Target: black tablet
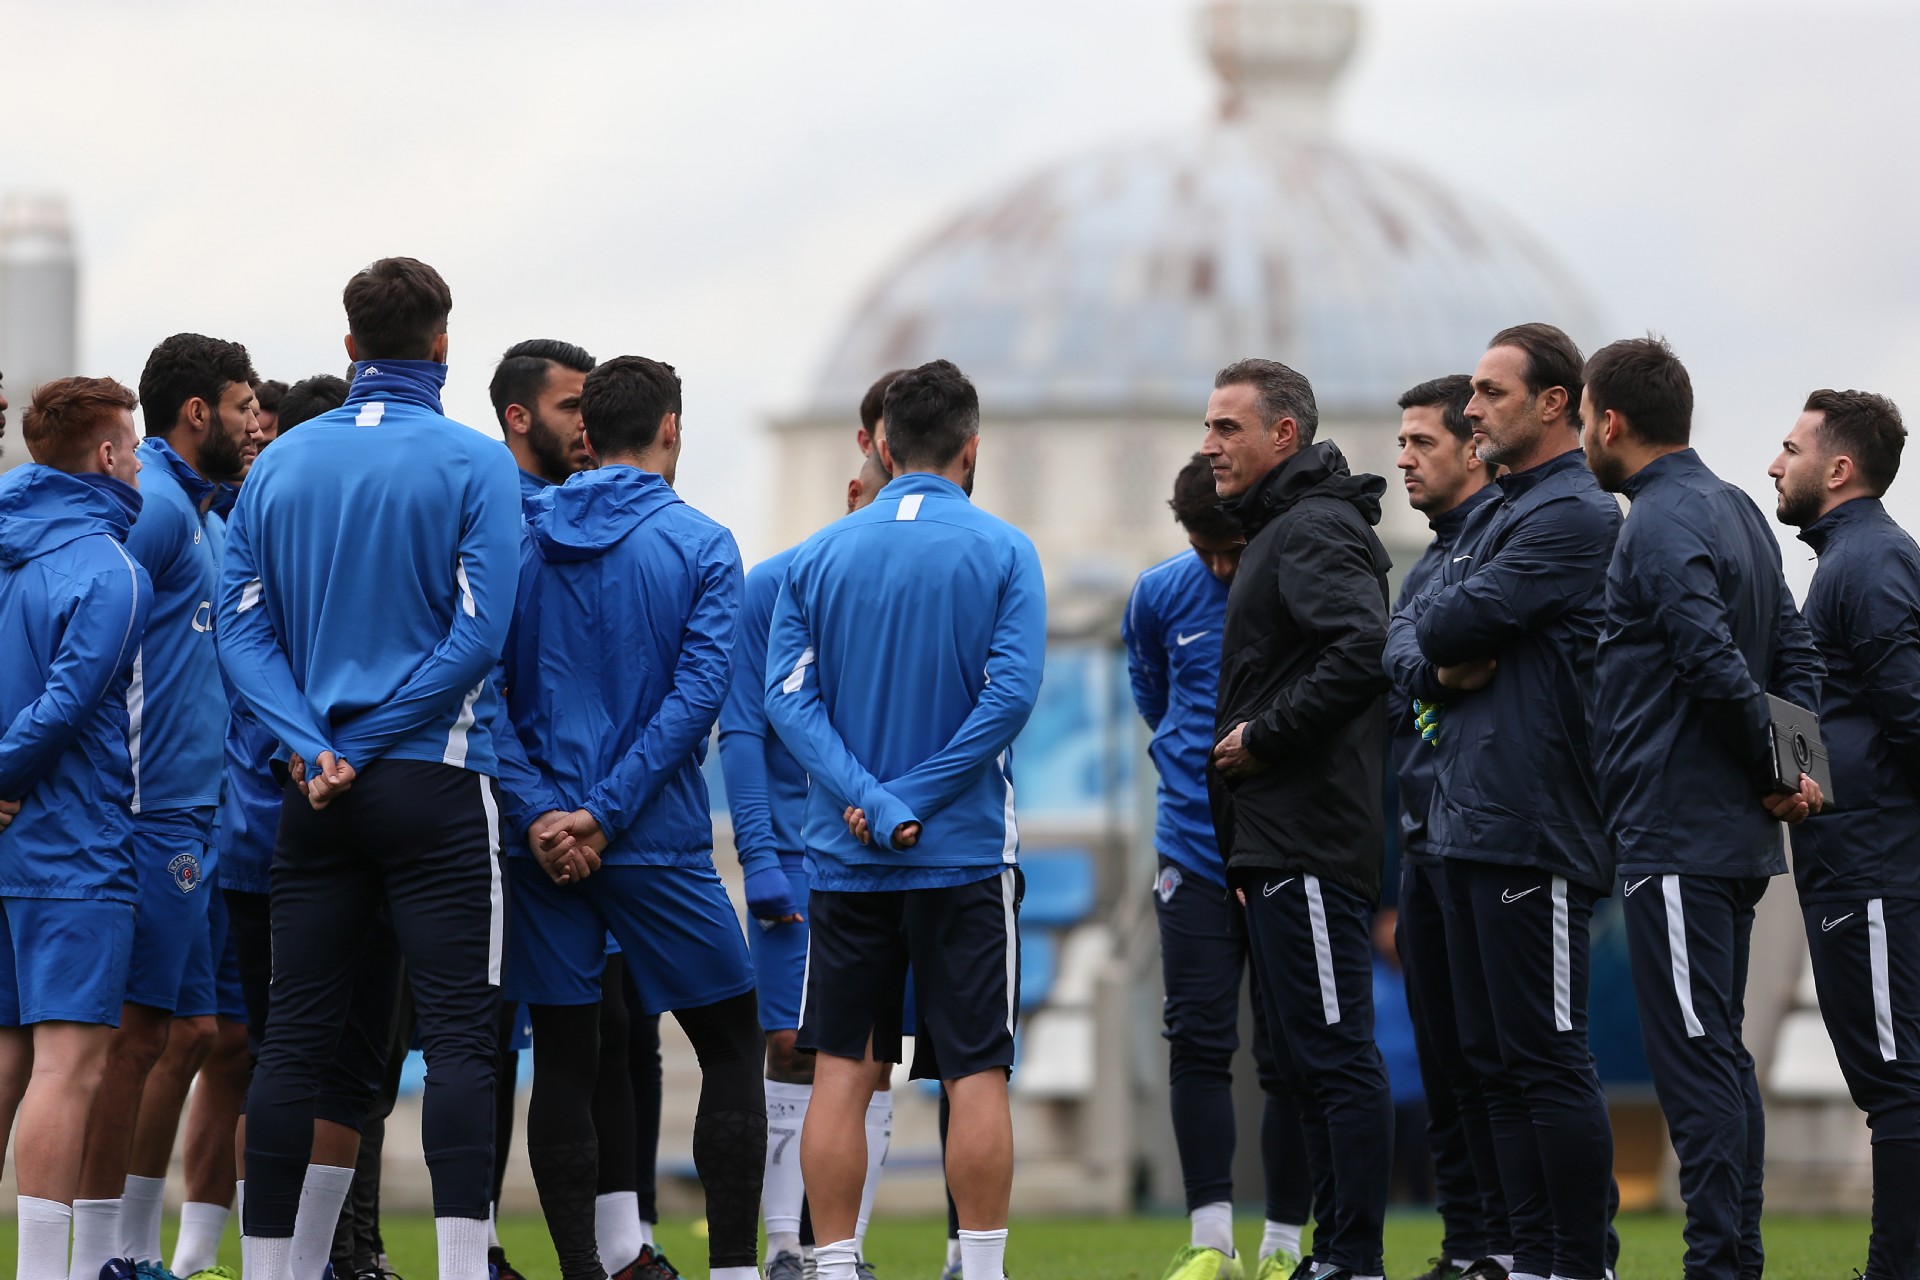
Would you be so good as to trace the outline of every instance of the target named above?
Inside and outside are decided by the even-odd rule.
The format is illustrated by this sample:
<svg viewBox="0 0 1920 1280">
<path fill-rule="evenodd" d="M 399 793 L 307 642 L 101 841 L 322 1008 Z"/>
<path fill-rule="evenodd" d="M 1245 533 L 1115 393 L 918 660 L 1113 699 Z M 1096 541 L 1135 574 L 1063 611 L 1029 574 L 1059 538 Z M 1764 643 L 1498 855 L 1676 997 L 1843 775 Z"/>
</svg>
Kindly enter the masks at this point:
<svg viewBox="0 0 1920 1280">
<path fill-rule="evenodd" d="M 1800 775 L 1804 774 L 1813 778 L 1822 791 L 1827 807 L 1835 803 L 1827 751 L 1821 738 L 1817 713 L 1768 693 L 1774 776 L 1777 789 L 1782 792 L 1798 790 Z"/>
</svg>

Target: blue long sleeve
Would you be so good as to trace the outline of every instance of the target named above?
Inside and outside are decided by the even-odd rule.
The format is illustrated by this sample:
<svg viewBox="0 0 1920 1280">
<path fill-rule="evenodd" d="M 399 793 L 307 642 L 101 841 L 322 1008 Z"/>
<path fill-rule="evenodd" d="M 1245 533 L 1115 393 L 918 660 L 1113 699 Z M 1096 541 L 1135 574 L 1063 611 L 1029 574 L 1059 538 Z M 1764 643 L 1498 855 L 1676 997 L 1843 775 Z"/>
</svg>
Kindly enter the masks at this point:
<svg viewBox="0 0 1920 1280">
<path fill-rule="evenodd" d="M 315 761 L 326 751 L 338 755 L 329 728 L 317 721 L 294 676 L 289 657 L 274 629 L 255 563 L 246 518 L 248 507 L 245 495 L 231 517 L 221 579 L 219 622 L 215 630 L 218 656 L 230 684 L 277 740 L 306 761 Z"/>
<path fill-rule="evenodd" d="M 1137 710 L 1151 730 L 1157 730 L 1168 706 L 1170 682 L 1168 657 L 1162 628 L 1153 612 L 1140 583 L 1136 583 L 1122 619 L 1122 639 L 1126 650 L 1131 691 Z"/>
</svg>

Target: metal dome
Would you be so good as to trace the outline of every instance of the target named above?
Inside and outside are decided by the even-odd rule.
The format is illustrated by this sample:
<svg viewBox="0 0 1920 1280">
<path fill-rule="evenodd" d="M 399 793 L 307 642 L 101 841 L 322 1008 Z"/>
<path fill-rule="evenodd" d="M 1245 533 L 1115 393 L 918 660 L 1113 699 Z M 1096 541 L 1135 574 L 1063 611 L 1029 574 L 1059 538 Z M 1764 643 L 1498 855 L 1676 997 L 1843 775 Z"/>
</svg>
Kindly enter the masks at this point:
<svg viewBox="0 0 1920 1280">
<path fill-rule="evenodd" d="M 1204 12 L 1214 63 L 1223 70 L 1226 118 L 1193 137 L 1113 149 L 1052 166 L 962 213 L 880 278 L 834 345 L 809 398 L 812 413 L 839 414 L 885 369 L 950 358 L 973 378 L 989 416 L 1113 414 L 1197 416 L 1219 367 L 1245 355 L 1279 358 L 1310 376 L 1324 415 L 1381 416 L 1407 387 L 1445 371 L 1465 369 L 1490 334 L 1515 321 L 1548 320 L 1579 334 L 1593 328 L 1581 291 L 1527 235 L 1483 207 L 1470 209 L 1438 182 L 1410 167 L 1360 155 L 1324 134 L 1321 91 L 1351 50 L 1356 15 L 1348 4 L 1220 4 Z M 1290 55 L 1260 62 L 1260 39 Z M 1249 70 L 1271 71 L 1264 85 Z"/>
</svg>

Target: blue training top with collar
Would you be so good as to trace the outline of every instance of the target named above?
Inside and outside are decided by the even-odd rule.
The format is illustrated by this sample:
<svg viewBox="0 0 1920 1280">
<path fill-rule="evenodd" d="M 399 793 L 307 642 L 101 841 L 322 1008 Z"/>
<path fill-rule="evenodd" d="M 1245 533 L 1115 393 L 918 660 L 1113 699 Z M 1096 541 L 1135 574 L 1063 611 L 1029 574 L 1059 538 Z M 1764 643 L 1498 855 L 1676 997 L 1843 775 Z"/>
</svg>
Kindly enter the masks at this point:
<svg viewBox="0 0 1920 1280">
<path fill-rule="evenodd" d="M 1148 750 L 1159 774 L 1155 845 L 1161 855 L 1224 889 L 1227 880 L 1208 795 L 1206 772 L 1212 747 L 1228 584 L 1216 578 L 1197 554 L 1189 549 L 1146 570 L 1135 583 L 1121 625 L 1135 705 L 1153 733 Z"/>
<path fill-rule="evenodd" d="M 492 776 L 497 769 L 492 737 L 500 707 L 491 676 L 505 642 L 518 575 L 521 510 L 513 459 L 503 443 L 445 418 L 438 399 L 446 367 L 428 361 L 361 361 L 345 405 L 311 420 L 264 451 L 253 467 L 231 521 L 218 611 L 220 660 L 237 690 L 277 740 L 309 761 L 330 750 L 359 770 L 381 757 L 441 763 Z"/>
<path fill-rule="evenodd" d="M 765 709 L 763 689 L 769 635 L 774 609 L 789 566 L 799 549 L 796 545 L 761 562 L 745 577 L 745 602 L 735 642 L 732 683 L 719 717 L 719 747 L 736 847 L 743 870 L 749 873 L 775 859 L 791 871 L 803 864 L 802 822 L 809 788 L 806 771 L 772 727 Z"/>
<path fill-rule="evenodd" d="M 774 613 L 765 672 L 765 705 L 770 721 L 810 775 L 804 834 L 810 887 L 833 891 L 871 891 L 956 885 L 984 878 L 1017 861 L 1018 841 L 1009 751 L 1037 700 L 1046 650 L 1045 590 L 1038 556 L 1026 535 L 974 506 L 959 485 L 931 473 L 909 472 L 890 481 L 873 503 L 814 534 L 796 553 Z M 855 840 L 842 818 L 847 805 L 862 807 L 875 835 L 868 845 Z M 905 821 L 924 826 L 918 844 L 904 851 L 891 848 L 891 833 Z"/>
</svg>

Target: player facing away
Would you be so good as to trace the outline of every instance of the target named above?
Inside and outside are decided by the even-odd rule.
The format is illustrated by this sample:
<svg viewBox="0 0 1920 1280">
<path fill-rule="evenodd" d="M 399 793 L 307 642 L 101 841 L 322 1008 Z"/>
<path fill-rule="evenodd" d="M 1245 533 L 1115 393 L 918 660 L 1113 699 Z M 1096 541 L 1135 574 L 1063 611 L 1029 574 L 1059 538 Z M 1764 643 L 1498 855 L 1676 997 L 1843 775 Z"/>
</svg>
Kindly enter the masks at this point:
<svg viewBox="0 0 1920 1280">
<path fill-rule="evenodd" d="M 13 1136 L 19 1227 L 16 1276 L 24 1280 L 65 1280 L 85 1125 L 121 1011 L 132 944 L 137 891 L 126 693 L 153 597 L 147 573 L 121 545 L 141 507 L 132 391 L 109 379 L 67 378 L 37 388 L 23 431 L 34 461 L 0 478 L 0 672 L 0 908 L 0 1147 Z"/>
<path fill-rule="evenodd" d="M 911 964 L 917 1008 L 914 1076 L 942 1080 L 952 1104 L 945 1172 L 958 1210 L 965 1280 L 1002 1280 L 1014 1152 L 1008 1093 L 1018 1001 L 1018 835 L 1008 752 L 1037 699 L 1045 648 L 1045 596 L 1038 556 L 1028 538 L 969 501 L 980 442 L 977 392 L 953 363 L 938 360 L 897 376 L 884 397 L 882 453 L 894 477 L 874 503 L 813 535 L 793 558 L 772 621 L 766 669 L 765 710 L 811 779 L 802 839 L 807 843 L 809 955 L 798 1043 L 817 1053 L 814 1091 L 802 1137 L 803 1168 L 817 1238 L 819 1280 L 854 1280 L 858 1255 L 854 1230 L 867 1172 L 865 1117 L 871 1099 L 901 1050 L 903 988 Z"/>
<path fill-rule="evenodd" d="M 345 406 L 304 424 L 259 458 L 234 512 L 221 582 L 219 631 L 222 665 L 242 697 L 295 759 L 272 874 L 272 1013 L 248 1101 L 243 1247 L 248 1280 L 289 1280 L 291 1243 L 317 1115 L 357 1124 L 381 1082 L 346 1079 L 334 1048 L 357 1003 L 346 948 L 364 938 L 369 904 L 384 904 L 405 957 L 428 1071 L 423 1124 L 443 1280 L 485 1280 L 497 1020 L 504 919 L 494 732 L 501 709 L 491 678 L 505 642 L 517 576 L 521 520 L 512 458 L 502 445 L 445 418 L 440 407 L 452 296 L 437 271 L 415 259 L 387 258 L 357 272 L 343 291 L 356 374 Z"/>
<path fill-rule="evenodd" d="M 1204 781 L 1213 733 L 1227 595 L 1246 542 L 1238 524 L 1220 505 L 1208 460 L 1197 453 L 1177 475 L 1170 505 L 1192 546 L 1140 575 L 1121 625 L 1135 705 L 1153 733 L 1150 753 L 1159 775 L 1155 846 L 1159 862 L 1154 892 L 1161 942 L 1171 1107 L 1191 1226 L 1190 1242 L 1167 1269 L 1169 1280 L 1238 1276 L 1245 1271 L 1233 1248 L 1231 1172 L 1237 1133 L 1231 1088 L 1242 974 L 1251 977 L 1244 911 L 1230 894 Z M 1311 1207 L 1312 1186 L 1297 1106 L 1278 1078 L 1265 1008 L 1255 991 L 1253 1056 L 1265 1099 L 1258 1132 L 1266 1184 L 1266 1221 L 1255 1275 L 1287 1279 L 1299 1264 L 1303 1224 Z"/>
<path fill-rule="evenodd" d="M 692 1148 L 707 1201 L 710 1274 L 717 1280 L 755 1280 L 766 1123 L 752 968 L 739 922 L 712 862 L 712 821 L 700 759 L 727 690 L 742 587 L 739 553 L 729 532 L 682 501 L 671 489 L 682 444 L 680 379 L 669 365 L 631 355 L 604 362 L 585 380 L 581 405 L 588 441 L 601 464 L 534 498 L 504 676 L 514 742 L 525 754 L 506 771 L 511 816 L 528 834 L 508 859 L 513 894 L 507 996 L 530 1006 L 534 1025 L 535 1080 L 528 1120 L 528 1154 L 565 1280 L 596 1280 L 604 1274 L 594 1231 L 599 1149 L 592 1108 L 599 1054 L 601 980 L 610 932 L 634 975 L 646 1015 L 672 1011 L 693 1044 L 703 1074 Z M 622 1261 L 619 1277 L 649 1274 L 654 1253 Z"/>
<path fill-rule="evenodd" d="M 801 830 L 809 787 L 806 772 L 772 728 L 765 711 L 763 693 L 768 634 L 780 588 L 798 546 L 763 560 L 746 576 L 745 603 L 735 644 L 732 683 L 719 719 L 719 747 L 749 912 L 760 926 L 749 932 L 761 1026 L 767 1038 L 766 1092 L 769 1128 L 763 1208 L 767 1234 L 768 1280 L 797 1280 L 805 1272 L 801 1231 L 805 1195 L 799 1140 L 813 1089 L 815 1054 L 797 1047 L 808 940 L 803 908 L 808 895 Z M 868 1174 L 853 1235 L 862 1247 L 890 1142 L 893 1106 L 890 1082 L 882 1082 L 866 1114 Z M 876 448 L 869 448 L 847 494 L 849 513 L 870 504 L 888 480 Z M 873 433 L 890 373 L 874 385 L 861 405 L 865 430 Z M 863 1259 L 856 1265 L 863 1280 L 872 1272 Z"/>
</svg>

